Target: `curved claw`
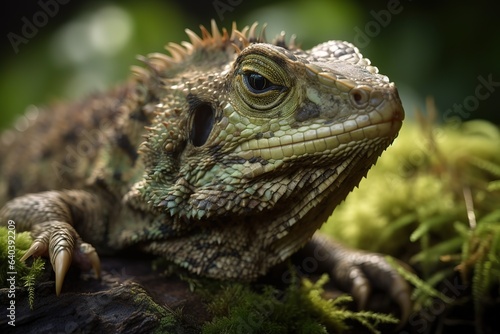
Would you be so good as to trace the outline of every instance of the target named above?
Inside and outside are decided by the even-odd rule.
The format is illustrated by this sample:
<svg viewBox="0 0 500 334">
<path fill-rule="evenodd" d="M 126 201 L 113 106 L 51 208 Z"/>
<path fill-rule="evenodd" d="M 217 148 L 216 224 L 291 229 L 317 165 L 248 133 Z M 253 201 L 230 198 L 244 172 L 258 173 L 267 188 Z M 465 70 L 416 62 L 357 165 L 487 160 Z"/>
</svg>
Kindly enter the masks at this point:
<svg viewBox="0 0 500 334">
<path fill-rule="evenodd" d="M 351 292 L 357 301 L 360 308 L 365 306 L 371 292 L 372 286 L 376 287 L 388 293 L 391 298 L 399 307 L 401 313 L 400 318 L 400 323 L 403 324 L 408 320 L 412 307 L 411 296 L 411 288 L 408 282 L 401 276 L 397 272 L 387 261 L 383 255 L 359 252 L 356 260 L 349 269 L 349 276 L 351 279 Z"/>
<path fill-rule="evenodd" d="M 97 252 L 94 251 L 94 252 L 88 255 L 90 261 L 93 269 L 95 273 L 97 278 L 100 278 L 101 276 L 101 271 L 100 260 L 98 256 Z"/>
<path fill-rule="evenodd" d="M 400 319 L 400 323 L 403 324 L 407 322 L 410 316 L 412 309 L 412 302 L 410 297 L 411 295 L 411 288 L 407 281 L 400 276 L 394 276 L 393 274 L 392 281 L 393 281 L 391 289 L 389 290 L 391 298 L 397 303 L 400 309 L 401 313 Z"/>
<path fill-rule="evenodd" d="M 38 240 L 34 240 L 29 249 L 26 252 L 21 258 L 20 261 L 24 261 L 23 262 L 27 259 L 32 256 L 37 257 L 43 256 L 43 255 L 47 254 L 47 244 L 42 241 Z"/>
<path fill-rule="evenodd" d="M 80 262 L 84 265 L 90 265 L 94 271 L 97 278 L 101 278 L 101 271 L 100 260 L 98 255 L 94 247 L 90 244 L 85 242 L 81 242 L 78 248 L 78 252 L 76 255 L 78 258 L 78 262 Z"/>
<path fill-rule="evenodd" d="M 49 240 L 53 231 L 49 228 L 50 229 L 44 229 L 41 223 L 40 226 L 36 226 L 33 232 L 38 236 L 33 240 L 33 241 L 30 247 L 22 257 L 20 261 L 24 261 L 32 256 L 36 257 L 45 256 L 49 253 Z"/>
<path fill-rule="evenodd" d="M 56 293 L 59 296 L 64 280 L 66 274 L 72 261 L 76 231 L 68 224 L 62 224 L 55 227 L 50 237 L 49 244 L 49 254 L 52 266 L 55 273 Z"/>
<path fill-rule="evenodd" d="M 68 270 L 71 263 L 72 256 L 70 252 L 66 250 L 60 250 L 55 256 L 51 262 L 55 273 L 56 294 L 58 297 L 61 291 L 65 276 Z"/>
<path fill-rule="evenodd" d="M 358 267 L 350 268 L 349 276 L 351 280 L 351 287 L 350 291 L 353 297 L 357 304 L 358 309 L 365 309 L 372 289 L 369 281 L 366 277 Z"/>
</svg>

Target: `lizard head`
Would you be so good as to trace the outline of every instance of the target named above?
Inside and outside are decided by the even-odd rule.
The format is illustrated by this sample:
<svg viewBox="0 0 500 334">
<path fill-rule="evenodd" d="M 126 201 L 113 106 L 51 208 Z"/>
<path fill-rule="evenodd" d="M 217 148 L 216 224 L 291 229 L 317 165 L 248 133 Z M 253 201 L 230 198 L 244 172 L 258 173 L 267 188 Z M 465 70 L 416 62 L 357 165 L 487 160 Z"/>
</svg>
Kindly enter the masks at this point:
<svg viewBox="0 0 500 334">
<path fill-rule="evenodd" d="M 168 45 L 172 58 L 155 53 L 145 60 L 150 68 L 148 73 L 138 70 L 139 77 L 157 97 L 156 116 L 141 150 L 146 169 L 144 179 L 136 184 L 133 190 L 149 208 L 166 216 L 172 230 L 182 231 L 197 227 L 206 233 L 219 234 L 218 238 L 231 238 L 231 234 L 248 234 L 255 239 L 269 263 L 285 257 L 305 243 L 333 210 L 357 184 L 397 135 L 404 117 L 403 109 L 395 86 L 348 42 L 329 41 L 304 52 L 293 41 L 286 45 L 283 34 L 273 43 L 266 43 L 263 34 L 257 38 L 254 25 L 241 31 L 233 27 L 231 34 L 217 28 L 213 22 L 212 33 L 203 28 L 201 37 L 187 30 L 191 43 Z M 239 240 L 240 244 L 251 242 Z"/>
</svg>

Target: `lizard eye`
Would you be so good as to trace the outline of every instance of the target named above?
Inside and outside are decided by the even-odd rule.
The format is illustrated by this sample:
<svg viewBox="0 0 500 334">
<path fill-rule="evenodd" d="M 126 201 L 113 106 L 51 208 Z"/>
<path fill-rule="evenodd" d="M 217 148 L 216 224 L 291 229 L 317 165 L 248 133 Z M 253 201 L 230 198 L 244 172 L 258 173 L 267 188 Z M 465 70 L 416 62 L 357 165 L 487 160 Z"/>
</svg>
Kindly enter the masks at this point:
<svg viewBox="0 0 500 334">
<path fill-rule="evenodd" d="M 247 87 L 252 93 L 257 94 L 263 93 L 269 90 L 274 89 L 281 89 L 282 87 L 274 84 L 264 76 L 258 73 L 254 72 L 251 72 L 243 74 L 244 81 Z"/>
<path fill-rule="evenodd" d="M 266 56 L 258 52 L 254 53 L 249 51 L 249 53 L 241 55 L 236 63 L 236 67 L 233 86 L 236 99 L 234 101 L 241 111 L 246 112 L 256 117 L 272 117 L 281 110 L 280 105 L 290 97 L 290 91 L 293 90 L 294 74 L 287 71 L 287 67 L 278 60 L 274 58 Z"/>
</svg>

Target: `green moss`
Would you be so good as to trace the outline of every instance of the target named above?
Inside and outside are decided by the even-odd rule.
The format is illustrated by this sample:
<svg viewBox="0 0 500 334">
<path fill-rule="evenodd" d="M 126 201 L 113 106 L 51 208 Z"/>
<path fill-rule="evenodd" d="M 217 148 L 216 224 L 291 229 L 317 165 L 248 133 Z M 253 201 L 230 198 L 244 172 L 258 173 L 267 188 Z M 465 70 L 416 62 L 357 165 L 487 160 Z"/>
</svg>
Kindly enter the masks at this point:
<svg viewBox="0 0 500 334">
<path fill-rule="evenodd" d="M 0 227 L 0 287 L 6 287 L 7 272 L 16 272 L 17 275 L 24 276 L 29 272 L 29 267 L 24 263 L 19 260 L 31 244 L 31 239 L 29 233 L 25 232 L 21 233 L 15 233 L 15 230 L 10 230 L 6 227 Z M 10 264 L 15 267 L 11 269 Z"/>
<path fill-rule="evenodd" d="M 199 332 L 199 328 L 193 331 L 190 330 L 190 326 L 185 323 L 182 314 L 182 309 L 175 310 L 175 311 L 158 304 L 153 299 L 139 284 L 132 284 L 130 290 L 130 294 L 133 295 L 133 299 L 134 305 L 141 309 L 145 317 L 151 316 L 152 317 L 158 319 L 158 325 L 153 332 L 158 334 L 163 333 L 195 333 Z"/>
<path fill-rule="evenodd" d="M 32 241 L 29 232 L 16 233 L 14 228 L 0 227 L 0 287 L 4 288 L 9 286 L 7 278 L 13 275 L 16 277 L 16 285 L 20 282 L 24 282 L 24 286 L 28 289 L 29 306 L 33 308 L 35 296 L 35 286 L 38 279 L 42 274 L 44 267 L 44 260 L 40 259 L 34 259 L 30 268 L 26 263 L 20 260 L 26 251 L 30 246 Z M 9 227 L 14 225 L 9 224 Z"/>
<path fill-rule="evenodd" d="M 377 333 L 376 326 L 381 323 L 397 323 L 397 319 L 387 315 L 370 312 L 354 312 L 347 309 L 345 305 L 353 300 L 348 296 L 341 296 L 335 299 L 324 299 L 323 294 L 323 287 L 329 276 L 325 275 L 315 283 L 305 279 L 300 284 L 292 283 L 285 291 L 280 291 L 270 286 L 264 286 L 261 291 L 255 291 L 248 285 L 237 283 L 228 284 L 218 290 L 215 294 L 211 292 L 204 296 L 210 298 L 208 308 L 214 317 L 211 322 L 204 325 L 203 334 L 244 332 L 267 333 L 341 333 L 349 331 L 349 323 L 357 322 L 371 332 Z"/>
<path fill-rule="evenodd" d="M 20 278 L 24 281 L 24 285 L 28 290 L 28 298 L 29 304 L 31 309 L 33 309 L 35 300 L 35 290 L 36 284 L 42 275 L 45 265 L 45 260 L 38 258 L 34 259 L 27 275 Z"/>
</svg>

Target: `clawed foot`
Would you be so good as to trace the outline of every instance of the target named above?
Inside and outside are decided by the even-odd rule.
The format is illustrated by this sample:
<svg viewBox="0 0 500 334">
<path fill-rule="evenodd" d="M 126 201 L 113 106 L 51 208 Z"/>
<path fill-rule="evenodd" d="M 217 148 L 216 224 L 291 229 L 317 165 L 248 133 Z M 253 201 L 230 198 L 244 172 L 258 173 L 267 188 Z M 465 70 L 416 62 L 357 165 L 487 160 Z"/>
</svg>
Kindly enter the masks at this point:
<svg viewBox="0 0 500 334">
<path fill-rule="evenodd" d="M 410 314 L 412 304 L 410 299 L 411 291 L 409 284 L 399 275 L 393 267 L 389 265 L 384 256 L 380 254 L 367 253 L 353 250 L 345 250 L 350 253 L 344 260 L 338 261 L 335 267 L 330 271 L 330 275 L 344 288 L 351 293 L 359 309 L 366 309 L 370 297 L 374 288 L 384 292 L 398 305 L 401 313 L 400 317 L 401 321 L 406 322 Z"/>
<path fill-rule="evenodd" d="M 320 270 L 329 273 L 337 286 L 351 293 L 359 309 L 366 309 L 369 299 L 372 294 L 372 290 L 376 289 L 385 292 L 390 298 L 394 302 L 398 305 L 400 312 L 400 321 L 403 325 L 408 319 L 412 308 L 411 295 L 411 288 L 407 281 L 388 263 L 384 255 L 356 250 L 350 249 L 343 246 L 322 235 L 315 234 L 310 243 L 302 250 L 310 254 L 317 260 Z"/>
<path fill-rule="evenodd" d="M 32 234 L 35 238 L 31 246 L 23 256 L 20 261 L 24 261 L 31 256 L 49 256 L 55 274 L 56 294 L 59 295 L 61 290 L 64 279 L 70 265 L 73 261 L 78 265 L 84 269 L 88 269 L 92 267 L 97 277 L 100 277 L 100 261 L 97 253 L 92 245 L 83 241 L 73 227 L 68 223 L 57 221 L 52 221 L 35 225 L 32 230 Z"/>
</svg>

